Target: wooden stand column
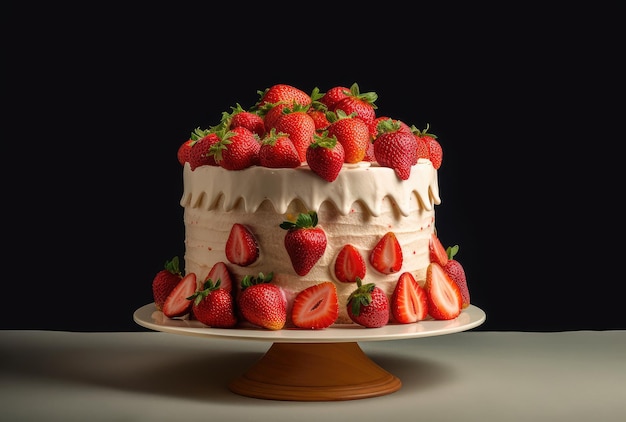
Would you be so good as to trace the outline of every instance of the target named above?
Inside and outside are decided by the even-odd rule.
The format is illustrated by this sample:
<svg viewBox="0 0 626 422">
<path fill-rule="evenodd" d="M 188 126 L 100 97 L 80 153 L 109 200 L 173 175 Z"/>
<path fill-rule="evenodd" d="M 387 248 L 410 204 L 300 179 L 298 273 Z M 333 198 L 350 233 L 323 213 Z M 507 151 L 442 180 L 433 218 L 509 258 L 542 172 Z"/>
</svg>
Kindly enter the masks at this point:
<svg viewBox="0 0 626 422">
<path fill-rule="evenodd" d="M 304 401 L 334 401 L 360 399 L 389 394 L 401 389 L 401 381 L 368 358 L 356 342 L 343 342 L 341 343 L 274 343 L 261 359 L 241 376 L 230 383 L 228 388 L 234 393 L 245 396 L 262 399 Z"/>
</svg>

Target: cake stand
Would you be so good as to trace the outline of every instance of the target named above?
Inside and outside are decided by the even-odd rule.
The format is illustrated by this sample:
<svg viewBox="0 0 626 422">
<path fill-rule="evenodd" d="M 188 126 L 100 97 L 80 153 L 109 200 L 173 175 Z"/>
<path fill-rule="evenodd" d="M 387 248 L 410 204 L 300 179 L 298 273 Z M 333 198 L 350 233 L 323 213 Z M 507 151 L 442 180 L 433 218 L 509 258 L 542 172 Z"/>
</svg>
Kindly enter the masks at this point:
<svg viewBox="0 0 626 422">
<path fill-rule="evenodd" d="M 273 331 L 257 328 L 238 328 L 234 329 L 208 328 L 197 321 L 167 318 L 151 303 L 136 310 L 133 315 L 134 321 L 145 328 L 173 334 L 234 340 L 249 340 L 271 342 L 269 350 L 250 368 L 242 375 L 231 382 L 227 387 L 235 394 L 262 399 L 304 401 L 334 401 L 360 399 L 389 394 L 401 389 L 401 381 L 371 360 L 361 349 L 358 342 L 395 340 L 444 335 L 469 330 L 482 324 L 486 318 L 485 313 L 473 304 L 464 309 L 456 319 L 443 321 L 427 320 L 409 324 L 391 324 L 378 328 L 366 328 L 353 324 L 337 325 L 321 330 L 286 329 Z"/>
</svg>

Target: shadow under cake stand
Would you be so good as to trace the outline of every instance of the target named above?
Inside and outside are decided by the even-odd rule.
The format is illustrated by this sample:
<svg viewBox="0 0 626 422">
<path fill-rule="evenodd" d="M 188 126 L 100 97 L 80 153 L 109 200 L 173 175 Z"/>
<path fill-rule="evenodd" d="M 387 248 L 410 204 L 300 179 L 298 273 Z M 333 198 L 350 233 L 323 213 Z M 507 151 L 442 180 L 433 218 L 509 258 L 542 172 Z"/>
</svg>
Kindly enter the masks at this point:
<svg viewBox="0 0 626 422">
<path fill-rule="evenodd" d="M 366 328 L 353 324 L 337 325 L 321 330 L 285 329 L 276 331 L 251 328 L 208 328 L 197 321 L 168 319 L 151 303 L 136 310 L 133 315 L 134 322 L 151 330 L 181 335 L 239 340 L 252 340 L 272 342 L 271 347 L 254 365 L 227 386 L 235 394 L 262 399 L 303 401 L 334 401 L 360 399 L 385 395 L 399 390 L 402 384 L 400 379 L 373 362 L 361 349 L 357 342 L 395 340 L 444 335 L 465 331 L 481 325 L 486 319 L 485 313 L 478 307 L 469 304 L 456 319 L 443 321 L 427 320 L 409 324 L 391 324 L 378 328 Z"/>
</svg>

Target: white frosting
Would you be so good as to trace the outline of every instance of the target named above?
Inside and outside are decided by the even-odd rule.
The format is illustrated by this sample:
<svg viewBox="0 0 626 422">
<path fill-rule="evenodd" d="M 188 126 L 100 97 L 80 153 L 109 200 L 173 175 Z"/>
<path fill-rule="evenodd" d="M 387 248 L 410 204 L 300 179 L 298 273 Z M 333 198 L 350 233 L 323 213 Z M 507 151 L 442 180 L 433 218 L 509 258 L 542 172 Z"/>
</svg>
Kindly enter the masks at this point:
<svg viewBox="0 0 626 422">
<path fill-rule="evenodd" d="M 180 202 L 184 209 L 185 241 L 185 272 L 194 272 L 203 281 L 215 262 L 224 260 L 239 284 L 243 275 L 256 275 L 260 272 L 274 274 L 273 280 L 291 297 L 307 286 L 329 280 L 336 282 L 340 300 L 340 323 L 349 323 L 345 308 L 347 297 L 357 286 L 352 283 L 343 283 L 335 280 L 333 268 L 335 257 L 343 245 L 350 243 L 357 247 L 367 262 L 367 271 L 363 283 L 374 282 L 390 295 L 401 272 L 409 271 L 422 283 L 429 260 L 428 242 L 434 227 L 435 216 L 434 205 L 440 204 L 437 174 L 429 160 L 420 160 L 411 170 L 410 178 L 402 182 L 392 169 L 364 163 L 345 165 L 336 180 L 332 182 L 325 181 L 304 165 L 296 169 L 272 169 L 259 166 L 237 171 L 226 170 L 216 166 L 201 166 L 192 171 L 187 163 L 183 172 L 184 191 Z M 319 226 L 323 228 L 328 238 L 328 245 L 322 258 L 306 276 L 300 277 L 294 271 L 283 243 L 286 232 L 278 226 L 285 220 L 294 220 L 299 212 L 318 211 Z M 259 243 L 260 258 L 247 268 L 231 264 L 226 259 L 224 247 L 233 223 L 242 223 L 250 228 Z M 378 273 L 369 263 L 369 253 L 381 237 L 389 231 L 394 231 L 403 251 L 403 264 L 400 273 L 388 275 Z"/>
<path fill-rule="evenodd" d="M 386 196 L 394 201 L 403 216 L 408 217 L 413 200 L 412 193 L 416 194 L 423 207 L 428 210 L 432 210 L 433 204 L 439 204 L 437 174 L 429 160 L 423 160 L 412 168 L 410 178 L 405 181 L 398 178 L 393 169 L 379 166 L 372 167 L 369 162 L 363 162 L 353 165 L 345 165 L 335 181 L 329 182 L 312 172 L 308 166 L 304 165 L 295 169 L 273 169 L 257 166 L 238 171 L 229 171 L 216 166 L 203 166 L 191 171 L 187 163 L 184 173 L 184 193 L 180 205 L 210 209 L 223 196 L 222 208 L 227 211 L 233 209 L 241 203 L 243 212 L 254 213 L 264 200 L 269 200 L 278 214 L 284 214 L 293 200 L 300 199 L 308 210 L 317 210 L 325 200 L 333 203 L 342 215 L 348 215 L 354 202 L 362 202 L 373 216 L 381 216 L 383 200 Z"/>
</svg>

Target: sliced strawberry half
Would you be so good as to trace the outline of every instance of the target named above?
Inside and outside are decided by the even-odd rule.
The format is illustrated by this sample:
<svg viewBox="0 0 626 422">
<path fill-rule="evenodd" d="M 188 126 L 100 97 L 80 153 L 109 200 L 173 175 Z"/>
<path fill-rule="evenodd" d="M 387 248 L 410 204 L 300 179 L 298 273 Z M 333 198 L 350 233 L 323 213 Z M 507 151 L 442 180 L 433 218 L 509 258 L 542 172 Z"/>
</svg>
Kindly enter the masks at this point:
<svg viewBox="0 0 626 422">
<path fill-rule="evenodd" d="M 417 322 L 425 319 L 428 314 L 428 306 L 426 290 L 416 281 L 412 274 L 408 272 L 404 272 L 400 276 L 392 294 L 390 302 L 390 311 L 395 322 L 404 324 Z"/>
<path fill-rule="evenodd" d="M 197 291 L 197 281 L 195 273 L 189 273 L 182 278 L 181 280 L 174 288 L 168 296 L 163 305 L 162 313 L 169 318 L 179 317 L 188 313 L 191 309 L 193 301 L 189 298 Z"/>
<path fill-rule="evenodd" d="M 225 252 L 227 258 L 231 263 L 245 267 L 256 261 L 259 255 L 259 249 L 255 238 L 251 231 L 243 224 L 236 223 L 232 226 L 226 245 Z"/>
<path fill-rule="evenodd" d="M 346 283 L 356 283 L 357 278 L 365 279 L 366 267 L 365 261 L 357 248 L 351 244 L 347 244 L 342 247 L 337 256 L 334 269 L 335 275 L 339 281 Z"/>
<path fill-rule="evenodd" d="M 462 296 L 459 288 L 456 283 L 452 280 L 441 266 L 435 262 L 431 262 L 427 268 L 426 281 L 424 287 L 427 293 L 428 305 L 429 314 L 435 319 L 440 320 L 448 320 L 456 318 L 460 314 L 462 307 Z"/>
<path fill-rule="evenodd" d="M 430 261 L 435 262 L 441 266 L 441 267 L 445 267 L 448 261 L 448 257 L 446 249 L 443 246 L 441 242 L 435 233 L 432 233 L 430 237 L 429 242 Z"/>
<path fill-rule="evenodd" d="M 378 242 L 370 254 L 370 262 L 375 269 L 381 273 L 386 274 L 394 273 L 400 271 L 403 261 L 403 256 L 401 248 L 394 232 L 387 232 Z"/>
<path fill-rule="evenodd" d="M 207 278 L 212 280 L 216 285 L 219 280 L 219 288 L 226 290 L 231 293 L 233 284 L 232 280 L 231 275 L 225 263 L 221 261 L 216 263 L 215 263 L 209 272 Z"/>
<path fill-rule="evenodd" d="M 292 310 L 292 321 L 297 327 L 305 329 L 320 329 L 327 328 L 335 322 L 338 316 L 339 308 L 337 291 L 335 286 L 332 282 L 326 281 L 309 287 L 298 293 L 294 300 Z"/>
</svg>

